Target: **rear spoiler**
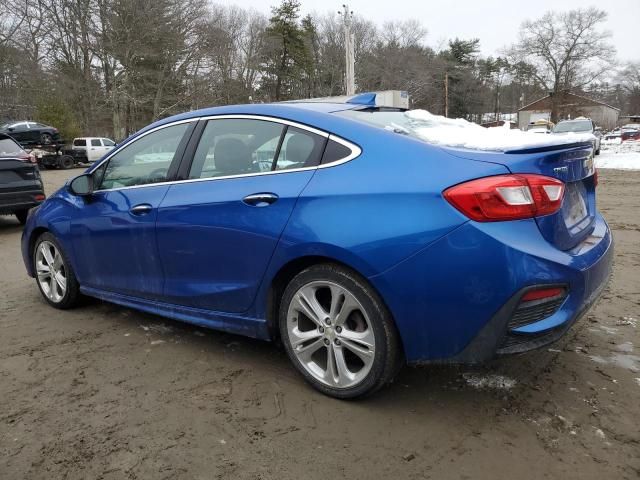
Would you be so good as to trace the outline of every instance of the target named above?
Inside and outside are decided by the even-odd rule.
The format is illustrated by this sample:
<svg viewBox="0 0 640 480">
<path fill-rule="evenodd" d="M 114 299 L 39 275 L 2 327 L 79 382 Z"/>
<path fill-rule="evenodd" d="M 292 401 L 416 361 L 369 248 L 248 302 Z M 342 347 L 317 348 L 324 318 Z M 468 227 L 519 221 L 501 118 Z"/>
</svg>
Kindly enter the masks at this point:
<svg viewBox="0 0 640 480">
<path fill-rule="evenodd" d="M 593 144 L 587 140 L 582 142 L 568 143 L 528 148 L 507 150 L 502 152 L 508 154 L 523 154 L 540 153 L 564 150 L 573 149 L 578 149 L 593 148 Z"/>
</svg>

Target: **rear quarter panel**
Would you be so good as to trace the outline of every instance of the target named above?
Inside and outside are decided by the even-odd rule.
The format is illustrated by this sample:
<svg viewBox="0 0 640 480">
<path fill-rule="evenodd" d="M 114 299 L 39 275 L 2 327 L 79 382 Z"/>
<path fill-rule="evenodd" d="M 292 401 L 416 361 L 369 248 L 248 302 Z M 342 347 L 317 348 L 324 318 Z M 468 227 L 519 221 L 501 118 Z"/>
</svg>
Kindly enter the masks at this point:
<svg viewBox="0 0 640 480">
<path fill-rule="evenodd" d="M 507 169 L 500 165 L 463 159 L 448 154 L 439 148 L 390 132 L 350 122 L 355 124 L 339 133 L 342 137 L 360 146 L 363 154 L 348 163 L 319 169 L 301 195 L 268 269 L 258 301 L 263 302 L 271 281 L 280 269 L 290 261 L 307 256 L 324 256 L 346 264 L 367 278 L 380 274 L 468 221 L 442 197 L 442 191 L 452 185 L 477 177 L 507 173 Z M 424 275 L 434 274 L 425 270 Z"/>
</svg>

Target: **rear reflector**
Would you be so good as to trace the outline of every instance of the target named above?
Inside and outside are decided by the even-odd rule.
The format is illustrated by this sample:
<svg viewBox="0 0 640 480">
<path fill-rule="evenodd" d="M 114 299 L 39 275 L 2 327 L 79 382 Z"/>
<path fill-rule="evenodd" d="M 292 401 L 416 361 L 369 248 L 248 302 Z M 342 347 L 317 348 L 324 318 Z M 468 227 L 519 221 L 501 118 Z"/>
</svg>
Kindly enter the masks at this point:
<svg viewBox="0 0 640 480">
<path fill-rule="evenodd" d="M 550 288 L 544 288 L 532 290 L 526 293 L 522 296 L 521 301 L 524 302 L 545 299 L 554 297 L 565 294 L 565 289 L 561 287 L 554 287 Z"/>
<path fill-rule="evenodd" d="M 444 191 L 443 195 L 454 207 L 473 220 L 483 222 L 523 219 L 552 214 L 560 209 L 564 192 L 564 183 L 557 179 L 535 174 L 520 174 L 516 175 L 501 175 L 477 179 L 454 186 Z"/>
<path fill-rule="evenodd" d="M 42 201 L 46 199 L 45 195 L 41 194 L 36 194 L 38 195 L 34 195 L 34 200 L 37 201 Z"/>
</svg>

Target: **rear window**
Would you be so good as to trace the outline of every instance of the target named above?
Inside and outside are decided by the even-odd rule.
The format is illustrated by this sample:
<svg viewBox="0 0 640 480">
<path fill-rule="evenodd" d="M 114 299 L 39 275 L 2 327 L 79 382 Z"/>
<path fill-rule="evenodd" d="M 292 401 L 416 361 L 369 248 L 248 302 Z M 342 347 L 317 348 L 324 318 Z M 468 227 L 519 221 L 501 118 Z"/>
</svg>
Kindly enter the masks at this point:
<svg viewBox="0 0 640 480">
<path fill-rule="evenodd" d="M 73 144 L 75 146 L 85 146 L 87 145 L 86 140 L 87 139 L 74 139 Z"/>
<path fill-rule="evenodd" d="M 7 138 L 0 138 L 0 157 L 15 156 L 24 153 L 24 152 L 20 146 L 12 140 Z"/>
</svg>

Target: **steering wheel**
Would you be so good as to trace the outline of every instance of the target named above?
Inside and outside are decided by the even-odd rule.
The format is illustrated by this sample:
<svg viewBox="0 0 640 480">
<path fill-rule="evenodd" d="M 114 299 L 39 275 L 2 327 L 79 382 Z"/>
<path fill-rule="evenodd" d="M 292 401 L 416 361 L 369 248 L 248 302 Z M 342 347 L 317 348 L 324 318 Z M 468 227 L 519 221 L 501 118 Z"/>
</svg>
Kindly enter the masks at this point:
<svg viewBox="0 0 640 480">
<path fill-rule="evenodd" d="M 166 174 L 168 170 L 167 168 L 158 168 L 154 170 L 148 175 L 148 179 L 153 180 L 153 179 L 162 178 L 162 179 L 166 178 Z"/>
</svg>

